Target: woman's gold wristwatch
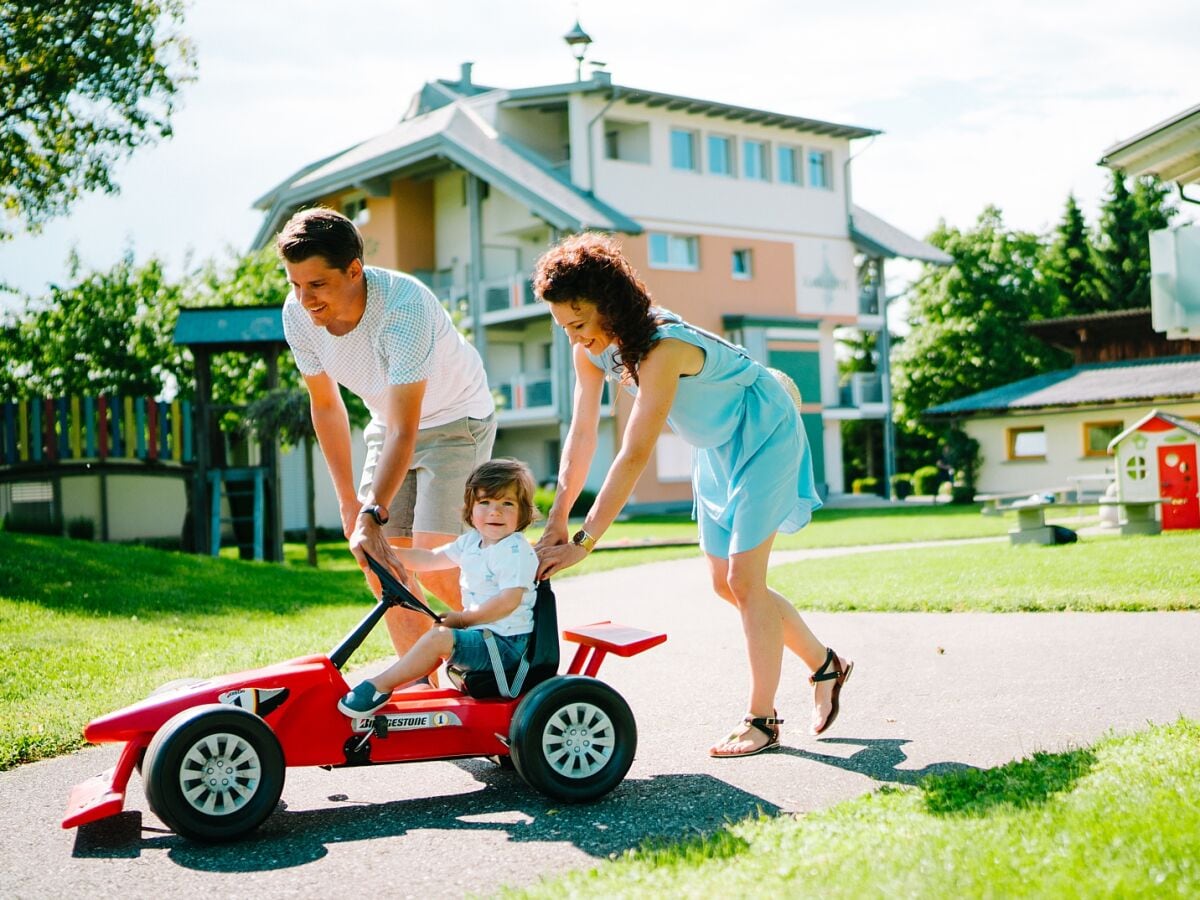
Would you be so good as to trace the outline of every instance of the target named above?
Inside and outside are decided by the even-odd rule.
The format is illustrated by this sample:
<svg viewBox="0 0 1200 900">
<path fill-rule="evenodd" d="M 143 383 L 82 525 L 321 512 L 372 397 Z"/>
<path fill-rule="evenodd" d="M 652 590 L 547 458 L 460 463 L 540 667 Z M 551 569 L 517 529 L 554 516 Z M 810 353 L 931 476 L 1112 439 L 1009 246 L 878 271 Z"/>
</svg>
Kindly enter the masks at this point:
<svg viewBox="0 0 1200 900">
<path fill-rule="evenodd" d="M 593 550 L 596 544 L 596 539 L 581 527 L 572 537 L 572 543 L 583 548 L 589 553 Z"/>
</svg>

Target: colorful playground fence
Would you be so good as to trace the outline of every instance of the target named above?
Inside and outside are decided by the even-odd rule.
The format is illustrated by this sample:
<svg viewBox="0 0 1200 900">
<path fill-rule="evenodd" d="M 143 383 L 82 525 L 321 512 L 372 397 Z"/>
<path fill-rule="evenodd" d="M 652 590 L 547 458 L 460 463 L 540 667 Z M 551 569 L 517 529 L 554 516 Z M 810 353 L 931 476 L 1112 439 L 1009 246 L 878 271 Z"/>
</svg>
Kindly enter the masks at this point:
<svg viewBox="0 0 1200 900">
<path fill-rule="evenodd" d="M 100 396 L 22 400 L 0 404 L 0 466 L 15 466 L 77 461 L 133 460 L 190 463 L 194 459 L 191 404 L 187 401 L 157 401 L 152 398 L 127 396 Z"/>
</svg>

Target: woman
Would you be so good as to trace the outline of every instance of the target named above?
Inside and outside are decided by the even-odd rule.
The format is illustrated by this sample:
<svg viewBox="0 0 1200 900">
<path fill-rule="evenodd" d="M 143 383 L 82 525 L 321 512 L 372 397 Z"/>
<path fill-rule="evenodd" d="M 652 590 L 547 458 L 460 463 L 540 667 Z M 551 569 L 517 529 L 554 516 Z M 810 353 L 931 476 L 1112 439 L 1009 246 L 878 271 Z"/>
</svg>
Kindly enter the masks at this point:
<svg viewBox="0 0 1200 900">
<path fill-rule="evenodd" d="M 625 504 L 650 457 L 666 421 L 694 449 L 693 486 L 701 547 L 707 558 L 716 594 L 740 610 L 752 677 L 748 714 L 728 736 L 709 749 L 713 757 L 749 756 L 780 745 L 775 699 L 785 645 L 809 666 L 814 687 L 813 734 L 824 732 L 838 715 L 840 690 L 854 666 L 818 642 L 793 606 L 766 584 L 768 557 L 777 531 L 794 532 L 805 525 L 819 506 L 808 445 L 791 397 L 766 368 L 749 358 L 745 351 L 650 304 L 649 294 L 613 239 L 589 232 L 567 238 L 538 260 L 533 287 L 571 342 L 576 378 L 573 418 L 563 451 L 557 495 L 538 546 L 541 578 L 580 562 L 601 538 Z M 582 490 L 596 447 L 604 378 L 618 380 L 635 398 L 619 451 L 580 530 L 568 539 L 568 512 Z"/>
</svg>

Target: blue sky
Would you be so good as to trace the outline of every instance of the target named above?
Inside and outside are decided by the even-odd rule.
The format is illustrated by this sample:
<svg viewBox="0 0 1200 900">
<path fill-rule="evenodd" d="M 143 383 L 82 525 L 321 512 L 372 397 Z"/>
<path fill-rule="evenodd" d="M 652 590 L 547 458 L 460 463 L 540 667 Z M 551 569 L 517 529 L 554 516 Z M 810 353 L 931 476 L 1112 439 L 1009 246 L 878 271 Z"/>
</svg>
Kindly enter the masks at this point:
<svg viewBox="0 0 1200 900">
<path fill-rule="evenodd" d="M 577 16 L 594 41 L 588 58 L 604 61 L 617 83 L 882 129 L 884 135 L 857 143 L 853 174 L 854 201 L 920 237 L 940 220 L 967 227 L 988 202 L 1000 206 L 1010 226 L 1041 230 L 1057 222 L 1071 190 L 1092 219 L 1109 174 L 1095 164 L 1107 147 L 1198 102 L 1194 89 L 1200 22 L 1193 0 L 1145 0 L 1134 6 L 1109 0 L 1011 0 L 1003 3 L 861 0 L 853 5 L 743 0 L 736 5 L 616 0 L 402 3 L 397 0 L 204 0 L 191 4 L 184 29 L 198 48 L 199 79 L 185 89 L 172 140 L 139 151 L 116 171 L 122 194 L 87 198 L 41 233 L 0 244 L 0 280 L 33 295 L 66 278 L 65 260 L 74 247 L 87 267 L 108 267 L 128 248 L 140 262 L 156 254 L 176 273 L 203 259 L 246 248 L 261 220 L 252 201 L 298 167 L 391 127 L 424 80 L 456 77 L 462 61 L 472 61 L 475 81 L 504 87 L 572 80 L 575 62 L 561 39 Z"/>
</svg>

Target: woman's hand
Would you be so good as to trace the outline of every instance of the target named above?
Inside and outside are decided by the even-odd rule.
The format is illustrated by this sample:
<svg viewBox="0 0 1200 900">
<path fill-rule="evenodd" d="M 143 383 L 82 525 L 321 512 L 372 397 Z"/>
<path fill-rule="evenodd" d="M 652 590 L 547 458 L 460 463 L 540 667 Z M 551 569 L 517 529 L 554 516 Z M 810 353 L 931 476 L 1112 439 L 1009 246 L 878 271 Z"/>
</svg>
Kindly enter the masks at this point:
<svg viewBox="0 0 1200 900">
<path fill-rule="evenodd" d="M 568 527 L 566 523 L 556 524 L 548 523 L 543 533 L 535 545 L 535 550 L 540 554 L 543 549 L 568 543 Z"/>
<path fill-rule="evenodd" d="M 559 543 L 558 545 L 542 547 L 539 541 L 538 557 L 539 563 L 537 578 L 541 580 L 549 577 L 580 562 L 588 555 L 588 551 L 583 547 L 572 543 Z"/>
</svg>

